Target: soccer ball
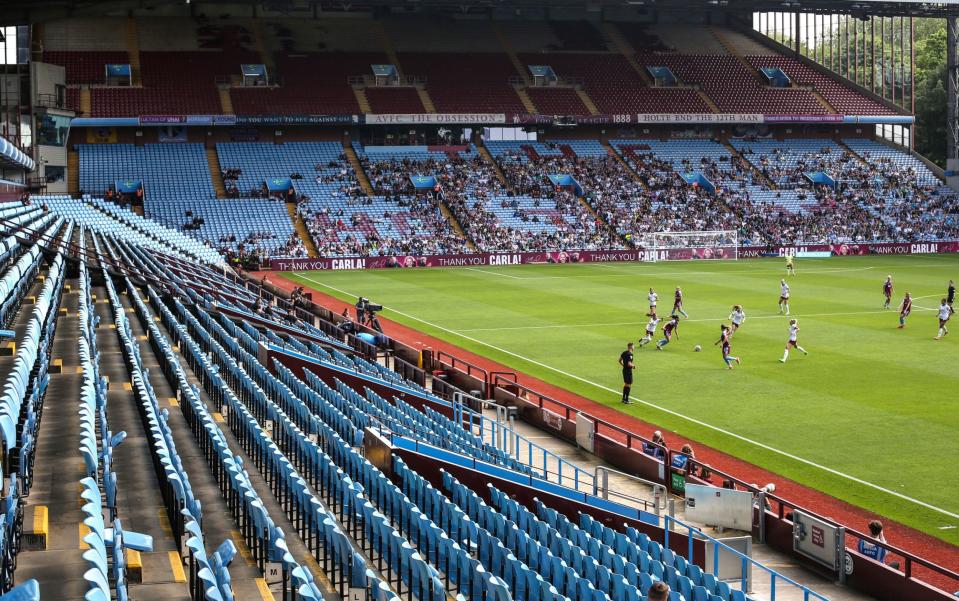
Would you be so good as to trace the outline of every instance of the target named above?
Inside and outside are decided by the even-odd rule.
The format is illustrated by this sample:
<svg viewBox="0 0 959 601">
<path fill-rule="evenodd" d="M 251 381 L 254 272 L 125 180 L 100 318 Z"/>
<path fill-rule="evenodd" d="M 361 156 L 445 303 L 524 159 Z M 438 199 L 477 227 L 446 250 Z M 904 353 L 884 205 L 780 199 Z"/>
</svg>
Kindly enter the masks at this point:
<svg viewBox="0 0 959 601">
<path fill-rule="evenodd" d="M 694 348 L 694 352 L 700 352 L 702 349 L 700 345 L 696 345 Z"/>
</svg>

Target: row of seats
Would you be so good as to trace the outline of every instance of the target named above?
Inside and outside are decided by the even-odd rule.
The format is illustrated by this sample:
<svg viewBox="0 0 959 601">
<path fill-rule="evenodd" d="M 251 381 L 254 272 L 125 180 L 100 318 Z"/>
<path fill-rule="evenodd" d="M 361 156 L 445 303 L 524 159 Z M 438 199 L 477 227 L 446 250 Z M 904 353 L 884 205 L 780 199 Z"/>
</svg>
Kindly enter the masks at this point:
<svg viewBox="0 0 959 601">
<path fill-rule="evenodd" d="M 307 486 L 258 421 L 232 392 L 227 382 L 241 377 L 238 371 L 222 373 L 228 378 L 217 377 L 209 356 L 190 335 L 201 332 L 199 324 L 180 302 L 175 303 L 177 318 L 150 289 L 150 302 L 171 334 L 176 333 L 175 341 L 183 345 L 185 358 L 191 367 L 203 374 L 207 390 L 220 404 L 220 411 L 227 416 L 228 423 L 259 470 L 276 469 L 275 478 L 268 478 L 276 492 L 279 488 L 292 493 L 296 506 L 290 506 L 291 517 L 295 514 L 312 516 L 307 521 L 314 530 L 313 541 L 329 541 L 331 545 L 324 550 L 336 558 L 334 564 L 351 573 L 351 585 L 362 584 L 367 575 L 361 561 L 343 541 L 342 533 L 337 537 L 331 530 L 324 538 L 321 528 L 329 522 L 323 518 L 320 505 L 310 492 Z M 283 566 L 283 572 L 292 582 L 291 587 L 301 599 L 321 599 L 322 595 L 309 570 L 300 565 L 289 552 L 283 531 L 277 527 L 254 491 L 240 458 L 233 456 L 224 436 L 196 391 L 189 387 L 184 373 L 176 366 L 176 378 L 182 392 L 190 391 L 185 401 L 181 403 L 204 452 L 214 464 L 214 473 L 223 487 L 228 483 L 229 497 L 238 509 L 248 527 L 244 529 L 245 541 L 259 567 L 264 569 L 266 562 L 280 562 Z M 223 357 L 223 348 L 207 338 L 215 355 Z M 179 323 L 188 323 L 190 330 L 181 330 Z M 164 338 L 160 338 L 158 344 L 170 348 Z M 252 387 L 242 394 L 247 399 Z M 244 381 L 253 386 L 248 377 Z M 352 574 L 353 566 L 359 574 Z"/>
<path fill-rule="evenodd" d="M 0 398 L 0 433 L 3 445 L 3 462 L 2 477 L 5 493 L 2 499 L 0 519 L 0 593 L 8 591 L 14 586 L 17 557 L 20 550 L 24 510 L 23 499 L 29 492 L 33 482 L 34 454 L 45 394 L 49 379 L 50 349 L 57 323 L 57 317 L 65 271 L 62 254 L 58 252 L 50 267 L 48 275 L 27 318 L 26 326 L 9 369 L 4 376 L 3 392 Z M 36 244 L 26 248 L 10 236 L 3 241 L 5 270 L 0 285 L 2 300 L 2 326 L 7 329 L 38 272 L 43 255 Z M 11 215 L 10 207 L 3 207 L 3 216 L 14 218 L 23 227 L 43 227 L 42 234 L 51 240 L 64 229 L 64 221 L 50 216 L 38 216 L 36 211 L 13 210 L 16 216 Z M 36 581 L 15 593 L 11 591 L 11 598 L 39 599 Z M 4 224 L 4 230 L 11 235 L 17 228 Z M 62 242 L 56 247 L 62 251 Z"/>
<path fill-rule="evenodd" d="M 100 197 L 119 180 L 140 180 L 143 186 L 145 200 L 148 206 L 153 202 L 202 198 L 212 199 L 216 196 L 203 145 L 196 143 L 177 144 L 148 144 L 141 146 L 129 144 L 80 144 L 76 145 L 80 162 L 79 186 L 85 193 Z"/>
<path fill-rule="evenodd" d="M 201 525 L 203 521 L 201 506 L 193 491 L 189 477 L 179 457 L 165 411 L 161 409 L 159 401 L 149 380 L 149 372 L 143 367 L 140 348 L 111 279 L 104 273 L 109 300 L 114 310 L 116 329 L 131 376 L 131 384 L 154 460 L 155 471 L 162 490 L 169 521 L 181 555 L 188 557 L 192 598 L 213 601 L 230 601 L 234 598 L 228 567 L 237 553 L 234 543 L 228 538 L 211 554 L 207 553 Z M 130 280 L 125 277 L 124 281 L 129 298 L 133 300 L 137 314 L 143 317 L 149 317 L 145 304 Z M 107 251 L 116 262 L 126 251 L 106 240 Z M 142 320 L 152 339 L 161 333 L 153 319 Z M 125 262 L 129 262 L 129 256 L 124 256 Z M 179 547 L 185 540 L 185 548 Z"/>
<path fill-rule="evenodd" d="M 154 220 L 143 217 L 126 208 L 100 198 L 84 197 L 86 202 L 123 224 L 129 226 L 126 232 L 131 229 L 157 241 L 161 245 L 156 249 L 165 252 L 172 252 L 180 256 L 190 258 L 196 258 L 211 264 L 219 264 L 223 259 L 209 246 L 198 242 L 195 238 L 188 236 L 173 228 L 162 227 Z"/>
<path fill-rule="evenodd" d="M 78 354 L 82 376 L 80 392 L 80 449 L 85 468 L 85 476 L 80 482 L 83 518 L 82 522 L 89 532 L 81 540 L 85 550 L 82 556 L 89 569 L 83 574 L 89 588 L 83 597 L 89 601 L 108 601 L 114 597 L 119 601 L 129 600 L 126 549 L 152 551 L 152 537 L 124 531 L 117 507 L 117 475 L 112 468 L 114 449 L 126 438 L 126 432 L 112 433 L 108 420 L 107 381 L 100 373 L 100 357 L 97 347 L 96 331 L 99 321 L 93 308 L 93 298 L 90 291 L 91 281 L 85 258 L 81 257 L 79 271 L 79 291 L 78 314 L 81 335 L 78 341 Z M 108 292 L 113 299 L 117 325 L 121 325 L 125 316 L 120 308 L 111 284 L 107 277 Z M 81 225 L 79 241 L 84 242 L 85 232 Z"/>
<path fill-rule="evenodd" d="M 85 196 L 80 201 L 67 195 L 49 195 L 47 196 L 33 196 L 32 201 L 49 209 L 54 215 L 58 215 L 103 233 L 119 237 L 141 246 L 167 253 L 171 253 L 192 261 L 198 260 L 211 264 L 220 264 L 223 260 L 215 250 L 188 236 L 153 220 L 144 218 L 127 209 L 101 199 Z"/>
<path fill-rule="evenodd" d="M 54 260 L 31 312 L 22 339 L 18 341 L 17 352 L 0 397 L 0 434 L 3 444 L 4 478 L 16 473 L 28 493 L 32 480 L 33 456 L 36 435 L 42 413 L 43 399 L 49 379 L 50 347 L 57 322 L 56 318 L 64 276 L 63 259 L 58 253 L 58 260 Z M 43 255 L 38 245 L 32 245 L 4 274 L 0 287 L 6 294 L 3 300 L 3 324 L 7 327 L 39 271 Z M 51 242 L 63 227 L 68 235 L 73 227 L 66 226 L 63 219 L 55 219 L 42 233 Z M 17 462 L 11 462 L 9 456 L 14 447 L 19 449 Z"/>
<path fill-rule="evenodd" d="M 179 260 L 116 241 L 118 258 L 141 270 L 150 270 L 169 279 L 177 293 L 165 302 L 150 286 L 147 290 L 151 312 L 133 286 L 129 288 L 139 318 L 146 325 L 153 323 L 149 338 L 158 356 L 169 362 L 169 376 L 184 396 L 181 404 L 208 460 L 221 481 L 221 490 L 236 490 L 235 495 L 253 494 L 227 484 L 227 457 L 236 465 L 235 457 L 216 451 L 223 436 L 210 412 L 216 408 L 288 514 L 312 554 L 329 558 L 330 579 L 368 590 L 374 599 L 395 600 L 394 592 L 418 599 L 445 599 L 447 593 L 471 600 L 548 599 L 639 600 L 655 580 L 666 580 L 676 592 L 672 599 L 691 601 L 740 601 L 745 598 L 660 545 L 633 531 L 607 531 L 585 518 L 576 529 L 561 515 L 537 504 L 535 516 L 491 489 L 489 508 L 473 492 L 451 478 L 443 478 L 447 496 L 437 492 L 398 460 L 393 466 L 403 486 L 399 488 L 357 451 L 364 429 L 351 421 L 373 415 L 411 429 L 453 430 L 450 421 L 428 411 L 418 412 L 407 404 L 346 388 L 342 381 L 319 385 L 320 377 L 306 372 L 299 376 L 276 362 L 270 370 L 257 359 L 262 337 L 314 355 L 358 376 L 378 378 L 379 368 L 328 345 L 324 349 L 304 342 L 317 337 L 302 323 L 284 327 L 300 332 L 299 340 L 277 331 L 248 311 L 256 298 L 235 289 L 235 283 L 203 267 L 191 274 L 180 270 Z M 267 518 L 249 517 L 270 535 L 258 543 L 252 536 L 247 542 L 256 561 L 265 561 L 285 545 L 281 531 Z M 170 344 L 153 319 L 154 311 L 179 347 L 210 399 L 210 408 L 187 383 Z M 316 598 L 307 569 L 284 562 L 302 598 Z M 237 292 L 212 304 L 214 287 L 198 288 L 199 277 Z M 212 314 L 221 305 L 250 316 L 249 320 Z M 355 552 L 345 532 L 361 537 L 353 540 L 375 561 L 369 562 Z M 479 444 L 460 450 L 468 457 L 478 457 Z"/>
<path fill-rule="evenodd" d="M 501 23 L 455 22 L 435 23 L 428 19 L 384 21 L 404 74 L 422 79 L 438 112 L 482 112 L 520 114 L 528 111 L 508 81 L 519 74 L 497 37 L 505 36 L 522 65 L 547 64 L 566 80 L 581 80 L 602 113 L 710 112 L 710 106 L 691 88 L 657 88 L 647 85 L 622 54 L 611 52 L 603 34 L 588 22 Z M 721 35 L 747 51 L 750 70 L 728 51 L 711 32 L 699 26 L 677 25 L 640 28 L 634 25 L 621 25 L 636 51 L 639 65 L 668 65 L 684 84 L 698 84 L 722 111 L 821 114 L 828 110 L 804 89 L 768 89 L 754 68 L 769 66 L 780 67 L 799 85 L 812 86 L 841 114 L 893 114 L 892 110 L 845 83 L 789 57 L 777 55 L 736 32 L 726 31 Z M 94 117 L 115 117 L 148 114 L 220 114 L 222 108 L 215 84 L 239 79 L 239 64 L 265 62 L 254 49 L 253 21 L 224 19 L 201 25 L 189 19 L 159 18 L 140 21 L 140 58 L 143 88 L 95 87 L 91 93 Z M 274 54 L 272 75 L 280 86 L 230 88 L 232 109 L 239 114 L 358 114 L 360 107 L 349 80 L 370 73 L 370 65 L 389 62 L 375 24 L 362 21 L 329 24 L 266 22 L 264 45 Z M 47 31 L 45 61 L 66 66 L 68 85 L 103 84 L 105 64 L 131 62 L 125 47 L 105 41 L 76 43 L 55 39 Z M 413 88 L 369 88 L 365 91 L 374 113 L 423 112 L 423 106 Z M 542 114 L 585 114 L 587 109 L 572 90 L 528 89 Z M 84 20 L 55 22 L 52 29 L 76 40 L 87 39 L 82 30 L 101 26 Z M 325 78 L 311 77 L 318 70 Z"/>
<path fill-rule="evenodd" d="M 243 348 L 256 343 L 241 327 L 225 328 L 195 304 L 191 311 L 177 301 L 175 305 L 178 323 L 186 324 L 185 336 L 196 337 L 204 344 L 197 358 L 200 362 L 210 360 L 218 367 L 219 379 L 210 381 L 210 390 L 214 390 L 218 380 L 220 393 L 214 397 L 226 401 L 227 422 L 232 429 L 241 430 L 245 424 L 258 429 L 258 423 L 267 420 L 274 424 L 273 439 L 279 450 L 272 453 L 251 452 L 260 470 L 275 474 L 284 464 L 274 462 L 273 457 L 281 461 L 284 453 L 314 467 L 312 478 L 321 477 L 315 460 L 307 462 L 307 458 L 316 454 L 317 444 L 304 432 L 317 432 L 317 440 L 329 446 L 330 457 L 340 457 L 339 468 L 363 486 L 340 498 L 348 515 L 363 516 L 364 544 L 381 559 L 378 568 L 393 574 L 391 581 L 418 599 L 444 599 L 445 588 L 434 571 L 409 544 L 398 544 L 405 535 L 417 546 L 425 541 L 424 526 L 409 506 L 400 503 L 401 493 L 383 474 L 377 471 L 325 424 L 319 423 L 299 398 L 279 382 Z M 464 551 L 459 551 L 463 575 L 475 573 L 469 566 L 479 564 Z M 317 490 L 329 490 L 328 480 L 322 479 L 315 485 Z M 286 480 L 278 475 L 281 491 L 297 490 L 281 484 Z M 242 402 L 224 387 L 241 391 Z M 351 481 L 340 476 L 331 479 L 349 485 Z M 356 492 L 367 490 L 371 504 Z M 351 568 L 349 578 L 356 578 L 360 572 Z M 301 521 L 309 529 L 314 523 L 309 519 Z M 240 436 L 243 443 L 256 437 Z M 203 371 L 209 375 L 214 372 L 203 366 Z M 396 531 L 390 522 L 400 524 Z M 375 508 L 385 512 L 382 518 Z M 470 594 L 471 599 L 483 598 Z M 303 537 L 311 541 L 318 537 Z M 384 590 L 380 584 L 374 590 Z"/>
</svg>

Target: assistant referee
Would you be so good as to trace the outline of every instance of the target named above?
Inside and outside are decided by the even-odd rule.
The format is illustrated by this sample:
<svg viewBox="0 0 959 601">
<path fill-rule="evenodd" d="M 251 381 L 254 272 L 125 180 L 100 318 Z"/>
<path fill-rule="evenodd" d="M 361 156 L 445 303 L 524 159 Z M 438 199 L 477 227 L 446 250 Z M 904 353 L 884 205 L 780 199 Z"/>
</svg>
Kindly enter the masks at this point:
<svg viewBox="0 0 959 601">
<path fill-rule="evenodd" d="M 623 388 L 622 401 L 623 404 L 630 404 L 630 391 L 633 380 L 633 370 L 635 370 L 634 357 L 633 352 L 634 346 L 634 342 L 629 342 L 625 351 L 623 351 L 619 359 L 619 363 L 622 368 L 623 378 L 624 384 Z"/>
</svg>

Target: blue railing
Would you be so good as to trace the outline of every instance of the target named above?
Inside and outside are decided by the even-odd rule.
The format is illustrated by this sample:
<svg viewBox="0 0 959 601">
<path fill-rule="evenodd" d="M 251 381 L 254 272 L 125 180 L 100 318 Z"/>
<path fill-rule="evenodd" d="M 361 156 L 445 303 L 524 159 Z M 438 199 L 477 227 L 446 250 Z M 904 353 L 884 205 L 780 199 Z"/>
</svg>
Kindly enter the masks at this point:
<svg viewBox="0 0 959 601">
<path fill-rule="evenodd" d="M 702 539 L 713 544 L 712 553 L 713 553 L 712 572 L 714 576 L 718 576 L 720 551 L 726 551 L 741 561 L 741 570 L 740 585 L 741 589 L 744 593 L 748 590 L 747 575 L 747 569 L 750 564 L 768 573 L 770 577 L 770 590 L 769 597 L 770 601 L 776 601 L 776 584 L 780 582 L 794 587 L 803 594 L 803 601 L 814 599 L 822 601 L 830 601 L 827 597 L 817 593 L 755 560 L 739 551 L 706 534 L 696 527 L 685 523 L 669 515 L 665 515 L 663 524 L 664 530 L 664 548 L 669 548 L 669 537 L 671 529 L 675 526 L 685 528 L 688 541 L 688 548 L 687 557 L 691 560 L 693 556 L 693 545 L 694 537 Z"/>
<path fill-rule="evenodd" d="M 503 409 L 493 403 L 469 397 L 473 400 L 497 410 L 497 419 L 493 419 L 465 405 L 465 401 L 453 401 L 454 422 L 461 425 L 473 434 L 477 434 L 484 441 L 513 459 L 529 466 L 542 478 L 581 492 L 595 493 L 595 473 L 583 469 L 521 435 L 508 425 L 499 412 Z"/>
</svg>

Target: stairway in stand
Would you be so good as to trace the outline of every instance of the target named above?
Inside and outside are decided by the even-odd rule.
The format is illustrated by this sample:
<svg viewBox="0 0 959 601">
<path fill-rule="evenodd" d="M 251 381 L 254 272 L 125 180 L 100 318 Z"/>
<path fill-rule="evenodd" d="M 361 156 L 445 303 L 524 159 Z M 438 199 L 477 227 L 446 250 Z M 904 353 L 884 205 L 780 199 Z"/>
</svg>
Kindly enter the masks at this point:
<svg viewBox="0 0 959 601">
<path fill-rule="evenodd" d="M 526 89 L 521 87 L 513 87 L 522 104 L 529 114 L 539 114 L 539 111 L 526 91 Z"/>
<path fill-rule="evenodd" d="M 354 87 L 353 92 L 361 112 L 365 114 L 373 113 L 366 93 L 365 88 Z"/>
<path fill-rule="evenodd" d="M 92 94 L 89 86 L 82 86 L 79 91 L 79 116 L 86 117 L 92 116 Z"/>
<path fill-rule="evenodd" d="M 767 185 L 771 189 L 778 189 L 778 186 L 769 178 L 760 171 L 753 163 L 748 160 L 730 143 L 727 140 L 724 145 L 732 155 L 741 159 L 743 165 L 751 171 L 757 179 Z"/>
<path fill-rule="evenodd" d="M 68 193 L 74 197 L 79 197 L 79 155 L 77 150 L 69 149 L 67 155 L 67 181 Z"/>
<path fill-rule="evenodd" d="M 434 104 L 429 94 L 424 85 L 417 85 L 415 89 L 426 113 L 435 113 L 437 112 Z"/>
<path fill-rule="evenodd" d="M 300 215 L 297 211 L 297 204 L 294 202 L 287 202 L 286 207 L 297 234 L 302 241 L 310 258 L 315 258 L 319 257 L 319 253 L 305 223 Z"/>
<path fill-rule="evenodd" d="M 351 145 L 345 142 L 343 145 L 345 154 L 354 171 L 361 188 L 366 195 L 371 197 L 375 195 L 371 184 L 361 164 L 357 155 Z"/>
<path fill-rule="evenodd" d="M 604 23 L 604 29 L 608 38 L 618 52 L 623 55 L 626 60 L 647 86 L 652 86 L 654 82 L 645 68 L 638 63 L 635 57 L 635 50 L 615 24 L 611 23 Z"/>
<path fill-rule="evenodd" d="M 604 141 L 603 144 L 606 148 L 609 155 L 618 161 L 632 178 L 639 183 L 646 189 L 648 189 L 646 183 L 643 179 L 615 148 L 607 141 Z"/>
<path fill-rule="evenodd" d="M 456 234 L 464 239 L 467 243 L 468 248 L 473 251 L 477 250 L 475 245 L 468 235 L 465 232 L 461 224 L 443 200 L 438 200 L 438 207 L 443 216 L 450 224 Z"/>
<path fill-rule="evenodd" d="M 580 88 L 576 88 L 574 91 L 580 100 L 587 109 L 591 115 L 598 115 L 600 112 L 598 108 L 592 99 L 584 89 Z"/>
<path fill-rule="evenodd" d="M 221 114 L 230 115 L 234 114 L 231 95 L 230 94 L 230 86 L 226 85 L 218 87 L 218 93 L 221 110 Z"/>
<path fill-rule="evenodd" d="M 597 227 L 601 227 L 610 233 L 610 240 L 614 237 L 621 242 L 626 243 L 626 239 L 609 224 L 594 208 L 587 200 L 585 196 L 579 196 L 578 199 L 583 208 L 587 211 L 597 225 Z"/>
<path fill-rule="evenodd" d="M 206 148 L 206 155 L 211 176 L 211 180 L 216 194 L 216 198 L 227 198 L 227 195 L 221 169 L 218 158 L 217 151 L 214 145 Z"/>
<path fill-rule="evenodd" d="M 478 152 L 483 159 L 490 163 L 494 168 L 497 178 L 503 186 L 510 190 L 512 190 L 502 170 L 489 151 L 484 145 L 477 143 L 476 148 Z"/>
<path fill-rule="evenodd" d="M 138 30 L 136 18 L 130 16 L 127 20 L 126 32 L 127 42 L 127 47 L 130 63 L 132 85 L 137 86 L 142 85 L 140 56 Z"/>
<path fill-rule="evenodd" d="M 827 110 L 829 114 L 837 114 L 838 112 L 826 99 L 819 91 L 813 88 L 810 88 L 809 91 L 814 98 Z"/>
</svg>

